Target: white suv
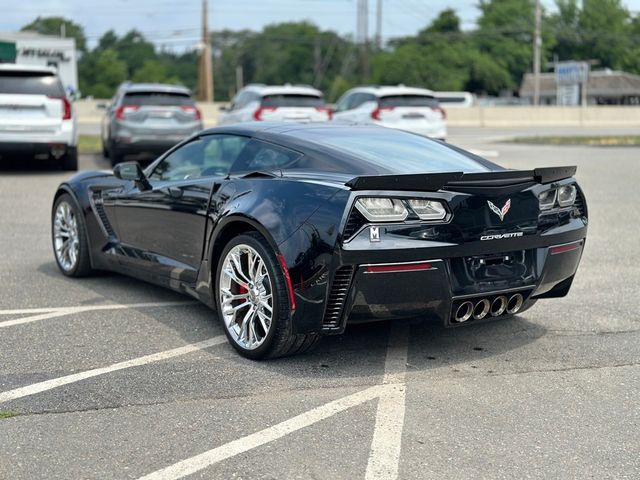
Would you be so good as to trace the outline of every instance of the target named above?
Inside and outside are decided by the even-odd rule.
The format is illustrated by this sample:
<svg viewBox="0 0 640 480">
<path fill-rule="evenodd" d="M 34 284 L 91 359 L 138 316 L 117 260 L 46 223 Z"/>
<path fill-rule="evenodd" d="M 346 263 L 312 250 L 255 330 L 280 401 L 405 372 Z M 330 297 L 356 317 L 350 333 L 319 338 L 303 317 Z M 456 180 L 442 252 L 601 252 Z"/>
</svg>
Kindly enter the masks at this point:
<svg viewBox="0 0 640 480">
<path fill-rule="evenodd" d="M 223 110 L 218 122 L 219 126 L 243 122 L 258 121 L 272 121 L 317 122 L 327 121 L 331 119 L 331 110 L 326 106 L 322 92 L 309 86 L 301 85 L 267 86 L 262 84 L 251 84 L 240 90 L 233 99 L 231 105 L 227 110 Z"/>
<path fill-rule="evenodd" d="M 337 102 L 333 117 L 334 121 L 342 121 L 352 123 L 377 124 L 387 127 L 399 129 L 442 140 L 446 139 L 446 115 L 431 90 L 408 87 L 399 84 L 398 86 L 377 86 L 357 87 L 346 92 Z"/>
<path fill-rule="evenodd" d="M 72 106 L 54 69 L 46 67 L 12 64 L 0 64 L 0 158 L 21 155 L 27 155 L 43 160 L 54 158 L 64 170 L 77 170 L 77 128 Z"/>
</svg>

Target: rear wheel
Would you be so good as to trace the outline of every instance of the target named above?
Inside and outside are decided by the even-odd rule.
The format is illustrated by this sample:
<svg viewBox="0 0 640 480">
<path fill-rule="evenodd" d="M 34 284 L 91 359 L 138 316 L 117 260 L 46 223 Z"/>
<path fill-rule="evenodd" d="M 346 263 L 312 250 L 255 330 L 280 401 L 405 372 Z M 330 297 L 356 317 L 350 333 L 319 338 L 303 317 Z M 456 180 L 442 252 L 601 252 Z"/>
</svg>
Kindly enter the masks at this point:
<svg viewBox="0 0 640 480">
<path fill-rule="evenodd" d="M 232 346 L 243 356 L 253 359 L 273 358 L 300 353 L 309 349 L 316 344 L 320 337 L 318 334 L 293 334 L 290 318 L 290 307 L 287 286 L 282 269 L 273 250 L 267 241 L 256 232 L 240 235 L 227 244 L 221 255 L 216 274 L 216 297 L 219 314 L 224 324 L 225 332 Z"/>
<path fill-rule="evenodd" d="M 78 171 L 78 152 L 76 147 L 69 147 L 67 151 L 63 157 L 62 156 L 62 161 L 61 168 L 66 171 Z"/>
<path fill-rule="evenodd" d="M 111 161 L 111 166 L 115 166 L 123 161 L 124 155 L 118 148 L 115 142 L 112 139 L 109 144 L 109 152 L 108 156 Z"/>
<path fill-rule="evenodd" d="M 70 194 L 63 194 L 55 200 L 52 216 L 52 241 L 55 259 L 63 274 L 73 277 L 87 276 L 93 272 L 89 255 L 89 250 L 83 214 Z"/>
</svg>

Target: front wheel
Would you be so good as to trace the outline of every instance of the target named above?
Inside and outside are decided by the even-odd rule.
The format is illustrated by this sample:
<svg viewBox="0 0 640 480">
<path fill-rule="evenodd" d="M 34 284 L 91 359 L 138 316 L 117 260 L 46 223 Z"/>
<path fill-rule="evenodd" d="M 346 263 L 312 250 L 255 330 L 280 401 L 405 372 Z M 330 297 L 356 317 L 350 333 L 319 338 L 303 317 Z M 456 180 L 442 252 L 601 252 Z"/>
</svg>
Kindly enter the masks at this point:
<svg viewBox="0 0 640 480">
<path fill-rule="evenodd" d="M 272 358 L 301 353 L 315 345 L 320 338 L 318 334 L 293 334 L 290 316 L 291 311 L 286 281 L 281 267 L 271 246 L 260 234 L 252 232 L 238 236 L 227 244 L 219 259 L 216 276 L 216 297 L 219 314 L 223 322 L 226 335 L 232 346 L 243 356 L 253 359 Z"/>
<path fill-rule="evenodd" d="M 88 275 L 93 272 L 89 255 L 89 249 L 83 216 L 75 201 L 70 195 L 65 193 L 56 199 L 52 214 L 52 243 L 55 257 L 58 267 L 64 275 L 72 277 L 79 277 Z"/>
</svg>

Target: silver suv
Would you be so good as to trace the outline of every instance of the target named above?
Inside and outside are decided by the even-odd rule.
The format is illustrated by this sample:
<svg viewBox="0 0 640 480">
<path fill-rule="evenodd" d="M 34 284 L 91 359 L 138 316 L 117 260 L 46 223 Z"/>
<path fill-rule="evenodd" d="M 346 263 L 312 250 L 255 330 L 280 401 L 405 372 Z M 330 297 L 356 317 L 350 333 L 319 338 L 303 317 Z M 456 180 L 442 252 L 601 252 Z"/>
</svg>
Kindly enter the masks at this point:
<svg viewBox="0 0 640 480">
<path fill-rule="evenodd" d="M 120 86 L 109 106 L 102 123 L 101 132 L 103 154 L 110 159 L 114 166 L 122 161 L 125 155 L 140 153 L 162 153 L 184 139 L 201 130 L 203 126 L 201 113 L 195 104 L 188 89 L 181 86 L 161 84 L 143 84 L 125 83 Z"/>
</svg>

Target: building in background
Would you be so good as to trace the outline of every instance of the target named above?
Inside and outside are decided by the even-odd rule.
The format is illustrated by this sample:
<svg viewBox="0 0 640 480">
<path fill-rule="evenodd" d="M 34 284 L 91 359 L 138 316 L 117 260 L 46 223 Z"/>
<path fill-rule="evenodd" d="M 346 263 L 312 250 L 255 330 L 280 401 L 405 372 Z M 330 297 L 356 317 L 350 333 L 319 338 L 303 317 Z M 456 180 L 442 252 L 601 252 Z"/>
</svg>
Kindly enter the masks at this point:
<svg viewBox="0 0 640 480">
<path fill-rule="evenodd" d="M 640 76 L 625 72 L 606 69 L 605 70 L 589 72 L 586 79 L 584 93 L 577 89 L 571 89 L 572 85 L 558 85 L 556 72 L 540 74 L 540 105 L 580 105 L 583 94 L 588 105 L 640 105 Z M 523 104 L 533 104 L 534 86 L 534 79 L 533 74 L 525 74 L 521 85 L 519 94 Z"/>
<path fill-rule="evenodd" d="M 57 69 L 60 78 L 67 92 L 71 94 L 77 93 L 78 89 L 77 56 L 76 52 L 75 39 L 44 35 L 31 32 L 14 32 L 4 33 L 0 32 L 0 63 L 13 63 L 53 67 Z"/>
</svg>

